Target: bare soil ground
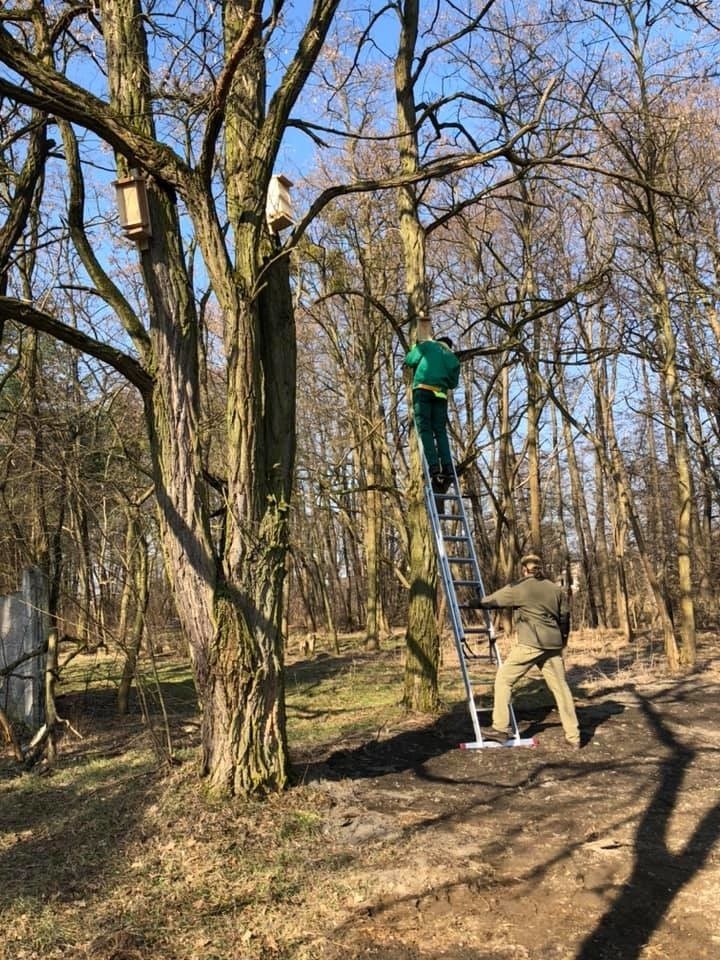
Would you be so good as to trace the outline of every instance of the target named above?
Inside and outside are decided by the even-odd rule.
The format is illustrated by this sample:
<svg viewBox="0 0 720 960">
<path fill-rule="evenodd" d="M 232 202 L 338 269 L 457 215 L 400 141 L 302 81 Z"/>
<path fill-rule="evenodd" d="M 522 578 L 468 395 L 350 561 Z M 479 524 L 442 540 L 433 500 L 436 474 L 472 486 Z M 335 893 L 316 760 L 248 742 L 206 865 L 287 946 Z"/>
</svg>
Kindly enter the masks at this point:
<svg viewBox="0 0 720 960">
<path fill-rule="evenodd" d="M 290 665 L 289 708 L 298 786 L 263 803 L 220 803 L 204 795 L 190 762 L 163 776 L 128 736 L 144 737 L 137 717 L 119 730 L 110 713 L 93 715 L 94 734 L 64 753 L 61 768 L 46 777 L 20 777 L 5 758 L 0 765 L 0 956 L 4 960 L 444 960 L 718 960 L 720 954 L 720 640 L 703 635 L 697 671 L 677 681 L 665 675 L 656 653 L 591 636 L 576 637 L 568 659 L 585 741 L 580 753 L 567 749 L 554 707 L 535 680 L 520 692 L 515 705 L 538 747 L 470 751 L 456 746 L 473 737 L 467 711 L 459 700 L 452 657 L 443 670 L 451 707 L 437 719 L 407 716 L 377 700 L 369 723 L 359 702 L 368 700 L 368 677 L 374 690 L 399 689 L 403 666 L 397 648 L 380 654 L 346 653 Z M 176 733 L 193 741 L 192 724 L 180 716 Z"/>
</svg>

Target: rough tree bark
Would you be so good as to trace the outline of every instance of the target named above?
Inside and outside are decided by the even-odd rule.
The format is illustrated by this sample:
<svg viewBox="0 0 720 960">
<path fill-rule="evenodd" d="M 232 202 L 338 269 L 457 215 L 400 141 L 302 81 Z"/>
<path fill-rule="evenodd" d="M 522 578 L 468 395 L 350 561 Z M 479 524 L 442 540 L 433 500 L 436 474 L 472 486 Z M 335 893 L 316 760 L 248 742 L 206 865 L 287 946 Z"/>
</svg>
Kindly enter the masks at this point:
<svg viewBox="0 0 720 960">
<path fill-rule="evenodd" d="M 338 0 L 319 0 L 312 6 L 304 35 L 269 106 L 265 104 L 260 3 L 223 4 L 226 61 L 213 86 L 198 166 L 192 169 L 155 135 L 145 21 L 138 0 L 100 0 L 99 10 L 106 56 L 109 104 L 78 87 L 0 27 L 0 59 L 28 81 L 22 88 L 3 80 L 3 94 L 93 131 L 115 150 L 120 175 L 135 167 L 145 173 L 153 235 L 140 260 L 148 311 L 148 326 L 142 325 L 107 276 L 82 236 L 82 189 L 78 163 L 73 169 L 73 227 L 87 272 L 121 318 L 139 356 L 139 362 L 18 300 L 4 303 L 4 315 L 50 333 L 116 367 L 143 393 L 167 570 L 190 651 L 202 708 L 202 770 L 215 790 L 226 793 L 260 793 L 285 786 L 289 774 L 284 721 L 281 627 L 289 494 L 294 452 L 295 343 L 287 259 L 265 262 L 274 251 L 264 220 L 265 198 L 283 127 L 322 45 Z M 228 534 L 220 556 L 210 534 L 208 499 L 201 454 L 199 348 L 200 334 L 179 221 L 177 197 L 182 196 L 225 322 L 228 462 L 224 486 Z M 235 262 L 231 258 L 212 197 L 217 139 L 226 123 L 226 165 L 233 185 L 227 199 Z M 69 122 L 63 130 L 69 165 L 75 161 Z"/>
<path fill-rule="evenodd" d="M 437 614 L 437 566 L 434 546 L 424 503 L 421 459 L 416 432 L 412 429 L 410 440 L 410 475 L 408 483 L 408 514 L 410 569 L 410 588 L 406 650 L 404 703 L 408 708 L 430 712 L 437 710 L 439 705 L 438 676 L 440 645 Z M 400 233 L 405 271 L 405 288 L 411 344 L 417 339 L 427 339 L 431 334 L 426 287 L 425 232 L 419 218 L 416 186 L 409 184 L 399 189 L 397 197 Z M 419 0 L 405 0 L 400 9 L 400 34 L 395 66 L 395 90 L 401 172 L 412 174 L 419 169 L 418 133 L 413 72 L 413 64 L 418 32 Z M 408 408 L 412 409 L 411 387 L 407 386 Z"/>
</svg>

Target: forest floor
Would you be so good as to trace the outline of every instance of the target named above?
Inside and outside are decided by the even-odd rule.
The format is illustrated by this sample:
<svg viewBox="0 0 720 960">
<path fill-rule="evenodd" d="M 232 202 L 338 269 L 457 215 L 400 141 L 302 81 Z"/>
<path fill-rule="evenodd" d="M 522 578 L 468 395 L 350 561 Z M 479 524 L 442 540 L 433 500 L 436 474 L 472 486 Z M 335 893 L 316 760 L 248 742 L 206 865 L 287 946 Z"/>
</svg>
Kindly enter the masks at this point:
<svg viewBox="0 0 720 960">
<path fill-rule="evenodd" d="M 67 735 L 56 767 L 22 775 L 5 752 L 0 761 L 0 960 L 525 960 L 718 960 L 720 954 L 720 641 L 715 634 L 700 637 L 697 671 L 678 680 L 666 675 L 658 652 L 647 640 L 629 649 L 618 637 L 573 633 L 567 659 L 585 742 L 580 753 L 566 747 L 555 709 L 540 681 L 532 678 L 516 697 L 518 714 L 537 747 L 460 750 L 457 744 L 474 738 L 450 650 L 441 673 L 446 710 L 435 719 L 405 714 L 398 705 L 404 669 L 401 638 L 372 654 L 344 640 L 340 652 L 290 658 L 287 689 L 291 747 L 298 783 L 290 791 L 262 802 L 220 802 L 207 795 L 195 773 L 197 726 L 186 665 L 167 663 L 161 673 L 179 765 L 162 773 L 138 713 L 119 721 L 113 714 L 113 672 L 89 657 L 59 705 L 81 739 Z"/>
</svg>

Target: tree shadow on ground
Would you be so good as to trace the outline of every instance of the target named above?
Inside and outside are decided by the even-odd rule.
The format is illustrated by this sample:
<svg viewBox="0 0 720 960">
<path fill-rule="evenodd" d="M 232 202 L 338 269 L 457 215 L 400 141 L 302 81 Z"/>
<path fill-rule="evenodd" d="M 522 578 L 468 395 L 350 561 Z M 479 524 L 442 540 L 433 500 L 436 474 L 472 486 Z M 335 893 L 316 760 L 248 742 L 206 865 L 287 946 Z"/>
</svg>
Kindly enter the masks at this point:
<svg viewBox="0 0 720 960">
<path fill-rule="evenodd" d="M 383 659 L 395 662 L 400 648 L 398 644 L 379 651 L 373 650 L 354 650 L 348 654 L 320 651 L 310 658 L 297 660 L 286 664 L 285 669 L 286 686 L 295 683 L 316 685 L 343 673 L 359 664 L 367 663 L 376 664 Z"/>
<path fill-rule="evenodd" d="M 429 761 L 458 748 L 474 735 L 467 705 L 462 701 L 437 718 L 382 740 L 376 738 L 348 749 L 344 748 L 333 751 L 323 758 L 294 763 L 296 778 L 305 783 L 321 780 L 360 779 L 411 770 L 417 771 Z M 559 726 L 559 719 L 547 719 L 554 710 L 554 705 L 523 707 L 518 717 L 523 736 L 533 736 L 551 727 Z M 578 712 L 585 738 L 591 738 L 596 728 L 624 709 L 623 705 L 609 699 Z"/>
<path fill-rule="evenodd" d="M 197 692 L 188 666 L 180 664 L 175 666 L 163 666 L 163 673 L 158 683 L 153 679 L 143 681 L 142 690 L 148 710 L 152 715 L 167 712 L 184 720 L 198 713 Z M 87 684 L 85 688 L 65 692 L 61 687 L 57 696 L 58 711 L 64 718 L 106 721 L 118 718 L 117 703 L 118 677 L 103 677 L 102 686 Z M 129 717 L 141 713 L 137 679 L 130 690 L 129 707 Z"/>
<path fill-rule="evenodd" d="M 59 694 L 57 701 L 59 714 L 73 726 L 62 733 L 55 767 L 40 766 L 30 774 L 13 762 L 0 764 L 0 779 L 6 788 L 1 799 L 0 831 L 10 843 L 0 845 L 0 907 L 21 899 L 71 903 L 89 896 L 107 881 L 122 858 L 124 846 L 155 791 L 160 766 L 150 753 L 142 758 L 127 752 L 129 743 L 151 745 L 166 717 L 175 749 L 196 741 L 196 725 L 187 727 L 197 716 L 197 698 L 186 668 L 176 668 L 160 684 L 162 704 L 156 687 L 145 686 L 146 715 L 142 712 L 137 690 L 134 686 L 127 716 L 117 714 L 117 688 L 111 683 L 99 689 L 90 687 Z"/>
<path fill-rule="evenodd" d="M 561 727 L 560 721 L 555 702 L 545 682 L 538 676 L 530 675 L 530 679 L 526 679 L 513 694 L 513 705 L 522 735 L 526 737 L 535 737 L 549 729 Z M 597 728 L 607 721 L 610 717 L 623 712 L 626 705 L 607 696 L 607 693 L 594 701 L 587 698 L 576 700 L 576 711 L 581 731 L 582 743 L 585 745 L 591 741 Z"/>
<path fill-rule="evenodd" d="M 467 726 L 467 711 L 463 711 L 458 707 L 449 714 L 421 726 L 406 730 L 384 740 L 369 739 L 358 746 L 334 750 L 322 759 L 311 759 L 307 762 L 295 762 L 296 777 L 306 783 L 321 780 L 359 779 L 378 777 L 379 775 L 413 769 L 459 745 L 453 735 L 460 727 L 460 717 L 463 713 L 464 726 Z"/>
<path fill-rule="evenodd" d="M 675 852 L 670 849 L 669 834 L 670 824 L 678 803 L 686 774 L 698 751 L 682 744 L 670 731 L 648 699 L 636 693 L 638 704 L 657 740 L 670 752 L 662 763 L 656 788 L 639 823 L 634 842 L 634 861 L 632 873 L 621 892 L 580 947 L 575 960 L 636 960 L 640 957 L 652 934 L 660 925 L 670 905 L 678 893 L 705 864 L 720 836 L 720 801 L 708 809 L 682 848 Z"/>
<path fill-rule="evenodd" d="M 157 770 L 115 760 L 111 771 L 94 763 L 74 770 L 72 783 L 56 784 L 53 780 L 30 775 L 16 774 L 17 788 L 5 793 L 2 799 L 1 830 L 11 842 L 0 850 L 0 908 L 9 907 L 15 900 L 72 903 L 92 894 L 112 876 L 115 864 L 122 861 L 125 842 L 140 818 L 156 783 Z"/>
</svg>

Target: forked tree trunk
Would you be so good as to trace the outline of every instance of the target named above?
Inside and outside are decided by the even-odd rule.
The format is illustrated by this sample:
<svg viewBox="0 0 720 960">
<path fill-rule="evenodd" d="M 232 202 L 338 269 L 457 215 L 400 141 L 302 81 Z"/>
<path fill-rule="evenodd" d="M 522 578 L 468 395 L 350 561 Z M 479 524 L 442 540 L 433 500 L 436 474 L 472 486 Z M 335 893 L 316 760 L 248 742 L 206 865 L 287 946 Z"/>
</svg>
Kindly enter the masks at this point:
<svg viewBox="0 0 720 960">
<path fill-rule="evenodd" d="M 286 262 L 268 264 L 276 250 L 265 223 L 265 200 L 284 129 L 323 45 L 340 0 L 319 0 L 308 9 L 306 26 L 267 106 L 265 102 L 265 27 L 261 5 L 249 0 L 226 0 L 217 7 L 223 22 L 224 60 L 208 84 L 199 158 L 193 167 L 154 135 L 154 102 L 146 34 L 147 16 L 139 0 L 98 0 L 99 18 L 105 47 L 109 98 L 101 99 L 75 85 L 49 62 L 50 39 L 41 56 L 33 56 L 5 30 L 0 31 L 3 61 L 27 79 L 28 98 L 50 105 L 62 129 L 72 194 L 67 213 L 74 243 L 96 288 L 118 314 L 140 360 L 54 320 L 54 334 L 119 369 L 143 394 L 166 566 L 189 647 L 203 711 L 203 769 L 214 788 L 246 793 L 281 787 L 287 780 L 282 679 L 282 605 L 289 494 L 293 468 L 295 393 L 295 336 Z M 119 175 L 139 166 L 147 186 L 152 237 L 140 258 L 148 321 L 145 326 L 102 267 L 83 231 L 82 174 L 71 123 L 92 130 L 116 151 Z M 180 224 L 178 196 L 191 222 L 213 293 L 226 322 L 228 465 L 224 502 L 227 512 L 227 540 L 216 547 L 212 540 L 201 441 L 200 329 Z M 222 204 L 214 202 L 220 132 L 225 133 L 225 180 Z M 45 328 L 45 315 L 28 306 L 27 326 Z"/>
<path fill-rule="evenodd" d="M 225 556 L 217 559 L 212 542 L 200 444 L 199 328 L 185 263 L 174 196 L 157 181 L 150 181 L 148 192 L 153 235 L 141 261 L 151 319 L 143 358 L 153 381 L 145 401 L 166 565 L 190 651 L 202 710 L 202 771 L 217 792 L 250 794 L 284 787 L 288 778 L 282 674 L 282 603 L 287 537 L 288 496 L 294 446 L 295 346 L 287 269 L 284 263 L 266 272 L 264 287 L 257 282 L 262 265 L 256 234 L 237 229 L 236 246 L 240 268 L 235 278 L 220 252 L 211 217 L 201 214 L 208 199 L 197 192 L 196 227 L 227 318 L 228 412 L 227 542 Z M 107 46 L 110 87 L 115 108 L 147 136 L 153 136 L 146 50 L 139 4 L 103 0 L 103 27 Z M 258 210 L 261 230 L 265 182 L 252 181 L 254 195 L 241 198 Z"/>
</svg>

